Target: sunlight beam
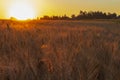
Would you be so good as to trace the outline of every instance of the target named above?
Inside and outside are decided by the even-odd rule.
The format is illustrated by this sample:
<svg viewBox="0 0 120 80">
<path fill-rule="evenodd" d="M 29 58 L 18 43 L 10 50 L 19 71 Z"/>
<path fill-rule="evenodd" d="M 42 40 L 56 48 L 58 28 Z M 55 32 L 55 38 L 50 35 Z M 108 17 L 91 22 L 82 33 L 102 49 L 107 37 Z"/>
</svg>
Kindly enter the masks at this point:
<svg viewBox="0 0 120 80">
<path fill-rule="evenodd" d="M 31 5 L 27 3 L 18 2 L 13 4 L 12 5 L 10 8 L 9 13 L 9 17 L 14 17 L 20 20 L 31 19 L 35 17 L 35 11 Z"/>
</svg>

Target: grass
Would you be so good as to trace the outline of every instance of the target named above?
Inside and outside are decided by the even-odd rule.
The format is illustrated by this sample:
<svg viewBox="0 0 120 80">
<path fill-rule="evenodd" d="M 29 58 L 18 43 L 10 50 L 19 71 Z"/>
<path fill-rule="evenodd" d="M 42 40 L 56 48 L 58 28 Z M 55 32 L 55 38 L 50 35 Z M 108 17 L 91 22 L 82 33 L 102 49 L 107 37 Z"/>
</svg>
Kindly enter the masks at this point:
<svg viewBox="0 0 120 80">
<path fill-rule="evenodd" d="M 114 19 L 112 20 L 111 21 L 117 24 L 120 24 L 120 19 L 116 19 L 115 21 Z"/>
<path fill-rule="evenodd" d="M 26 22 L 14 21 L 2 21 L 1 19 L 0 24 L 0 80 L 119 80 L 120 78 L 119 74 L 120 74 L 120 41 L 120 25 L 107 21 L 93 21 L 95 20 L 89 21 L 30 21 Z"/>
</svg>

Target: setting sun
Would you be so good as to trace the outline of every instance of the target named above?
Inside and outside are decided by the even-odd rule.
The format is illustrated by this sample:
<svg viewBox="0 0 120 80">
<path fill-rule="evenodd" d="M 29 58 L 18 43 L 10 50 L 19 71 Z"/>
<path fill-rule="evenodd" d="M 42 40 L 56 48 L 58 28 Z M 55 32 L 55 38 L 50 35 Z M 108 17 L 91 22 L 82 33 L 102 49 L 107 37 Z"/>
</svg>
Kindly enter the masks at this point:
<svg viewBox="0 0 120 80">
<path fill-rule="evenodd" d="M 14 3 L 10 8 L 9 13 L 9 17 L 14 17 L 20 20 L 30 19 L 35 17 L 35 11 L 31 5 L 27 3 L 23 3 L 17 2 L 19 3 Z"/>
</svg>

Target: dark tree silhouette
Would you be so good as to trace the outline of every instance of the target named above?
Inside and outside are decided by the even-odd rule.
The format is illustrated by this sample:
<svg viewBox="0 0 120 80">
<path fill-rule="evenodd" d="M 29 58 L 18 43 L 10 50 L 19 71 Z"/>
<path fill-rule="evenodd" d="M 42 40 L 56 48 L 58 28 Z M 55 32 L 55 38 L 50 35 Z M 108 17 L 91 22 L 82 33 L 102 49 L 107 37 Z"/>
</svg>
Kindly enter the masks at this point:
<svg viewBox="0 0 120 80">
<path fill-rule="evenodd" d="M 74 20 L 75 20 L 76 16 L 73 14 L 72 16 L 71 14 L 71 19 Z"/>
<path fill-rule="evenodd" d="M 118 17 L 116 13 L 107 13 L 100 11 L 88 11 L 90 12 L 80 10 L 79 14 L 76 16 L 74 14 L 70 16 L 72 17 L 68 17 L 66 14 L 63 16 L 54 16 L 50 17 L 48 16 L 44 16 L 40 19 L 45 20 L 75 20 L 88 19 L 116 19 L 120 18 L 120 14 Z"/>
<path fill-rule="evenodd" d="M 41 20 L 50 20 L 51 18 L 50 17 L 46 15 L 47 16 L 42 17 Z"/>
<path fill-rule="evenodd" d="M 118 15 L 119 20 L 120 19 L 120 15 Z"/>
</svg>

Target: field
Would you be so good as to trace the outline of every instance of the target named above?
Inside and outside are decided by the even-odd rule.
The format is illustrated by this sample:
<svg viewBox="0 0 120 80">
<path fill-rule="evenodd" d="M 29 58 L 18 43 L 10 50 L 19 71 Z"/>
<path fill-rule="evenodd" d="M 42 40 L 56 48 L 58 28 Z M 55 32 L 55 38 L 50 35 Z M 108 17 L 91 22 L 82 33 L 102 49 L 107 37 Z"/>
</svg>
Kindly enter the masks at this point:
<svg viewBox="0 0 120 80">
<path fill-rule="evenodd" d="M 92 20 L 70 21 L 17 21 L 1 20 L 0 23 L 0 80 L 119 80 L 120 78 L 120 25 L 119 21 L 107 20 Z"/>
</svg>

